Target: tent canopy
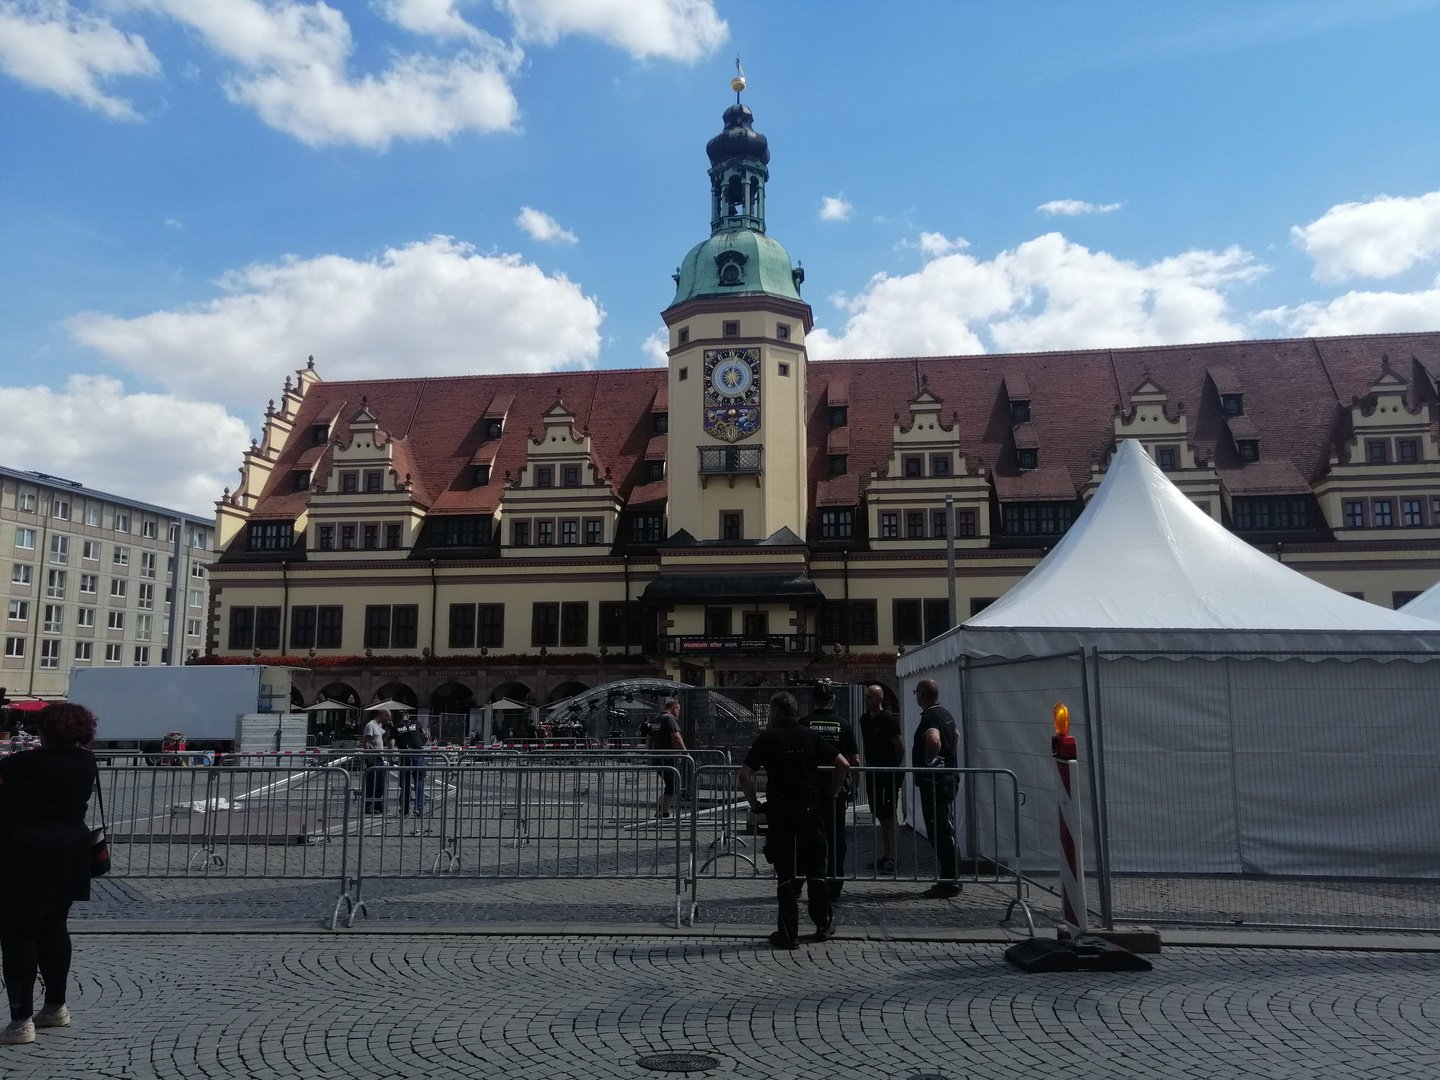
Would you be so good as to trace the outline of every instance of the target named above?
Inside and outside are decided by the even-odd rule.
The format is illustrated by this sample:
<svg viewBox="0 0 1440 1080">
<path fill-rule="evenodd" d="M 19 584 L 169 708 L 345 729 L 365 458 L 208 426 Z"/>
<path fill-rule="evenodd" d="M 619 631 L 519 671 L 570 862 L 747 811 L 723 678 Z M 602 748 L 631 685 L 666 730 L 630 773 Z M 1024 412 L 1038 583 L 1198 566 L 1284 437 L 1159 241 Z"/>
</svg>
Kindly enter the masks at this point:
<svg viewBox="0 0 1440 1080">
<path fill-rule="evenodd" d="M 901 676 L 954 661 L 959 655 L 1036 656 L 1075 650 L 1088 645 L 1103 649 L 1195 653 L 1252 651 L 1327 652 L 1440 651 L 1440 626 L 1410 614 L 1392 611 L 1340 593 L 1308 578 L 1239 539 L 1194 504 L 1163 473 L 1136 440 L 1122 440 L 1098 492 L 1072 528 L 1038 566 L 1004 596 L 961 626 L 902 657 L 896 667 Z"/>
<path fill-rule="evenodd" d="M 1434 622 L 1440 623 L 1440 583 L 1437 583 L 1399 609 L 1402 613 Z"/>
</svg>

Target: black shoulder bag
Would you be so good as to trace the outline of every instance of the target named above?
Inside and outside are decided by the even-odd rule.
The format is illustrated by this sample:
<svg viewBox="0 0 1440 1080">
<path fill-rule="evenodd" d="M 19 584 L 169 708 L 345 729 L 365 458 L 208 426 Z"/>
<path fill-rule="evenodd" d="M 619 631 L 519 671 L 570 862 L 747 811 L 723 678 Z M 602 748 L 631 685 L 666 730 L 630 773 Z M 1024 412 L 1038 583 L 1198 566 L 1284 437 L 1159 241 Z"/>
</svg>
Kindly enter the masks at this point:
<svg viewBox="0 0 1440 1080">
<path fill-rule="evenodd" d="M 108 834 L 100 779 L 97 772 L 95 790 L 100 812 L 101 823 L 99 827 L 91 830 L 90 877 L 100 877 L 109 873 L 111 866 L 108 845 Z"/>
</svg>

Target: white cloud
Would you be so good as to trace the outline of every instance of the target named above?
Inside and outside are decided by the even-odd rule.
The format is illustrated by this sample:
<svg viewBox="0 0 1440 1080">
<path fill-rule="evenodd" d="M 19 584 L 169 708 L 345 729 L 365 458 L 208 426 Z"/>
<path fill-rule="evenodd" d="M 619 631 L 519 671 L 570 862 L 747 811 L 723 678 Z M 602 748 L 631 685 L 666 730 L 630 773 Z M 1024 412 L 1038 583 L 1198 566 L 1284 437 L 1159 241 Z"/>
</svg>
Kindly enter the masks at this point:
<svg viewBox="0 0 1440 1080">
<path fill-rule="evenodd" d="M 1321 281 L 1339 281 L 1354 277 L 1388 278 L 1404 272 L 1421 261 L 1440 253 L 1440 192 L 1432 192 L 1414 198 L 1382 196 L 1367 202 L 1344 203 L 1333 207 L 1313 223 L 1291 228 L 1292 237 L 1314 261 L 1313 277 Z"/>
<path fill-rule="evenodd" d="M 1201 341 L 1244 337 L 1244 328 L 1226 319 L 1225 289 L 1264 273 L 1249 254 L 1235 247 L 1222 252 L 1192 251 L 1144 266 L 1069 242 L 1057 232 L 1028 241 L 985 262 L 959 252 L 934 258 L 916 273 L 894 277 L 878 274 L 859 295 L 836 301 L 848 317 L 840 334 L 819 328 L 807 338 L 807 349 L 818 358 L 974 353 L 993 348 L 1007 351 L 1067 349 Z"/>
<path fill-rule="evenodd" d="M 161 66 L 140 35 L 126 33 L 100 18 L 74 10 L 65 0 L 0 0 L 0 69 L 23 83 L 74 99 L 115 119 L 140 119 L 129 101 L 106 94 L 99 86 L 101 79 L 118 76 L 158 76 Z"/>
<path fill-rule="evenodd" d="M 480 41 L 485 35 L 458 13 L 456 0 L 381 0 L 379 6 L 383 15 L 398 26 L 416 33 L 443 38 L 457 37 Z"/>
<path fill-rule="evenodd" d="M 1433 288 L 1409 293 L 1353 291 L 1329 301 L 1304 303 L 1293 307 L 1280 307 L 1261 312 L 1256 316 L 1256 320 L 1275 322 L 1296 336 L 1321 336 L 1372 333 L 1428 331 L 1440 330 L 1440 279 Z"/>
<path fill-rule="evenodd" d="M 120 381 L 105 376 L 73 375 L 61 392 L 42 386 L 0 387 L 0 409 L 8 419 L 0 429 L 0 458 L 13 467 L 38 470 L 72 478 L 94 488 L 208 516 L 225 485 L 235 487 L 237 466 L 251 437 L 244 422 L 215 404 L 184 400 L 168 394 L 126 394 Z"/>
<path fill-rule="evenodd" d="M 519 110 L 508 81 L 521 56 L 478 30 L 471 40 L 475 48 L 446 58 L 415 54 L 397 56 L 382 74 L 351 78 L 346 69 L 353 45 L 350 27 L 341 13 L 322 2 L 311 4 L 274 0 L 140 0 L 196 30 L 214 50 L 238 64 L 242 71 L 229 79 L 226 89 L 232 100 L 253 106 L 266 123 L 311 145 L 352 144 L 383 150 L 394 139 L 443 139 L 464 130 L 501 131 L 512 128 Z"/>
<path fill-rule="evenodd" d="M 822 198 L 819 214 L 820 219 L 824 221 L 841 221 L 849 219 L 854 207 L 842 197 L 826 196 Z"/>
<path fill-rule="evenodd" d="M 519 40 L 552 45 L 567 34 L 585 34 L 599 38 L 626 51 L 636 58 L 657 57 L 692 62 L 706 56 L 728 39 L 728 27 L 716 12 L 710 0 L 496 0 L 513 18 Z"/>
<path fill-rule="evenodd" d="M 923 254 L 930 257 L 937 257 L 970 247 L 969 242 L 961 238 L 949 239 L 941 233 L 931 232 L 922 232 L 916 245 Z"/>
<path fill-rule="evenodd" d="M 523 207 L 515 223 L 533 238 L 540 241 L 572 244 L 578 242 L 578 238 L 574 232 L 565 229 L 551 216 L 530 207 Z"/>
<path fill-rule="evenodd" d="M 435 237 L 362 261 L 331 255 L 252 266 L 230 274 L 222 283 L 231 294 L 185 310 L 156 312 L 131 319 L 93 313 L 77 316 L 68 323 L 75 338 L 124 366 L 180 394 L 201 396 L 257 411 L 304 355 L 313 353 L 325 378 L 336 379 L 530 371 L 588 364 L 597 355 L 603 310 L 562 274 L 549 275 L 515 255 L 482 255 L 448 237 Z"/>
<path fill-rule="evenodd" d="M 668 364 L 669 330 L 663 327 L 649 334 L 642 344 L 642 352 L 653 365 L 662 366 Z"/>
<path fill-rule="evenodd" d="M 1101 214 L 1113 212 L 1121 208 L 1122 203 L 1096 204 L 1079 200 L 1067 199 L 1049 201 L 1037 207 L 1037 211 L 1052 216 L 1077 216 L 1089 214 Z"/>
</svg>

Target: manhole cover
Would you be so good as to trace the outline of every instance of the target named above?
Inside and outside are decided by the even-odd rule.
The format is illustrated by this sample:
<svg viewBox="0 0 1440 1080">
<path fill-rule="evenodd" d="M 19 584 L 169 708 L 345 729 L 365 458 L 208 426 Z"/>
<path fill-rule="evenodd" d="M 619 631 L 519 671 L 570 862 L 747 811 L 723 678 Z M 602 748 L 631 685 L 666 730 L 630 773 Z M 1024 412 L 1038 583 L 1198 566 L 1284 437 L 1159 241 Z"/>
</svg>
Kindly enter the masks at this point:
<svg viewBox="0 0 1440 1080">
<path fill-rule="evenodd" d="M 689 1052 L 672 1052 L 645 1056 L 638 1059 L 638 1064 L 643 1068 L 656 1071 L 681 1072 L 703 1071 L 718 1067 L 720 1062 L 717 1058 L 704 1054 Z"/>
</svg>

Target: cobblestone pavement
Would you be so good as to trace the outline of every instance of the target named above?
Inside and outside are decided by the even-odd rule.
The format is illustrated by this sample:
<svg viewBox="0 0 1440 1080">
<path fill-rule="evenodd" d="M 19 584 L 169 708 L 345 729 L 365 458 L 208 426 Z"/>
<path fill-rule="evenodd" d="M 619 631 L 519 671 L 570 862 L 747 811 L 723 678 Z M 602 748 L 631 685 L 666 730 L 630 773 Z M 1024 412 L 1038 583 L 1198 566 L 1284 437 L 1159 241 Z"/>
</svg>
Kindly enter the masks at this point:
<svg viewBox="0 0 1440 1080">
<path fill-rule="evenodd" d="M 1168 949 L 1149 974 L 1024 975 L 1005 964 L 997 947 L 840 940 L 779 954 L 752 942 L 663 939 L 333 935 L 127 936 L 96 934 L 77 938 L 73 1028 L 40 1032 L 34 1046 L 0 1048 L 0 1076 L 40 1080 L 247 1078 L 631 1078 L 662 1075 L 638 1067 L 639 1056 L 668 1050 L 711 1053 L 719 1064 L 705 1075 L 775 1078 L 1066 1077 L 1125 1078 L 1433 1077 L 1440 1073 L 1440 988 L 1434 955 L 1203 949 Z"/>
</svg>

